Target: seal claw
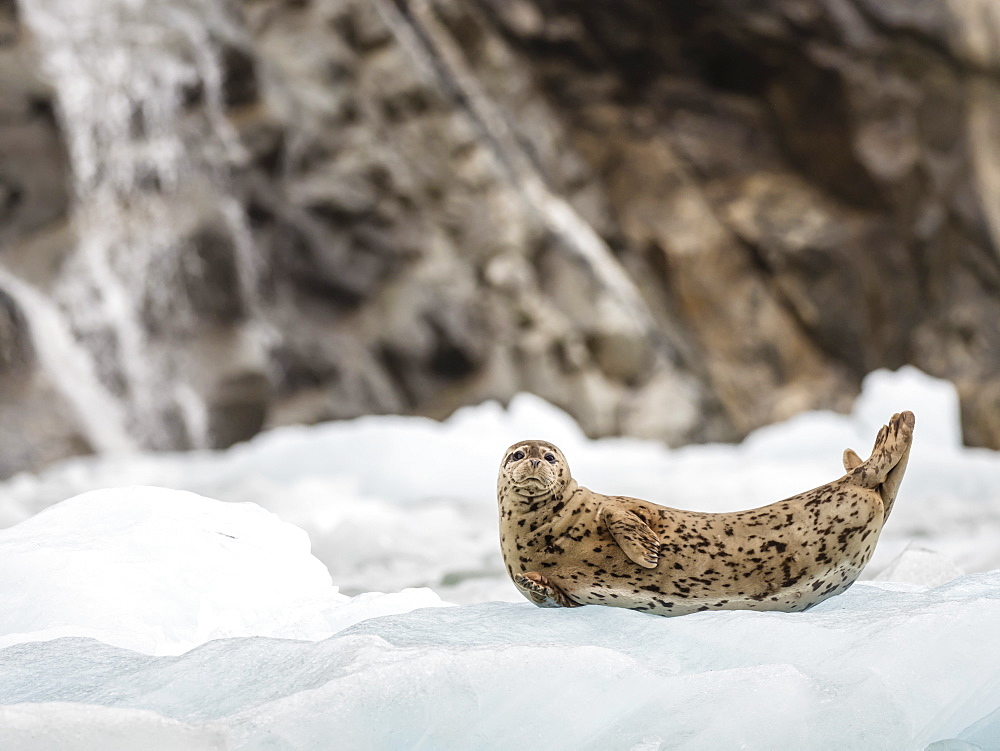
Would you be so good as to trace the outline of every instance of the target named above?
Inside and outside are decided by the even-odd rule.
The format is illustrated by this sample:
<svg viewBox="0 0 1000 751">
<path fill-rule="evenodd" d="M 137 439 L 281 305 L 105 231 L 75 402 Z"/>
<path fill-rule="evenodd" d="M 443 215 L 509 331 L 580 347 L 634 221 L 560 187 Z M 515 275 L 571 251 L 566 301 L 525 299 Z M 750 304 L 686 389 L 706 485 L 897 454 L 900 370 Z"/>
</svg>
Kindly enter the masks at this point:
<svg viewBox="0 0 1000 751">
<path fill-rule="evenodd" d="M 554 585 L 544 576 L 536 572 L 528 572 L 524 574 L 514 574 L 512 578 L 514 582 L 526 595 L 531 602 L 537 606 L 549 608 L 558 607 L 577 607 L 581 605 L 569 599 L 567 595 Z"/>
</svg>

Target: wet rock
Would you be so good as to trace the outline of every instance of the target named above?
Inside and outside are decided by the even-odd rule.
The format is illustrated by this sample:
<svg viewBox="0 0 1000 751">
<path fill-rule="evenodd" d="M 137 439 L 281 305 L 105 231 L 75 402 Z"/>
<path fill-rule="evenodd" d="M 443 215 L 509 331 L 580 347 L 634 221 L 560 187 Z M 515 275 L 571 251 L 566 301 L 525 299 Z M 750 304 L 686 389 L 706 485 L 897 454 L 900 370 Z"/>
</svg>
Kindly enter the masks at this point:
<svg viewBox="0 0 1000 751">
<path fill-rule="evenodd" d="M 854 0 L 673 3 L 506 0 L 403 2 L 392 0 L 262 0 L 241 4 L 219 1 L 238 29 L 209 29 L 221 67 L 226 126 L 215 174 L 200 175 L 172 300 L 191 317 L 181 325 L 149 325 L 150 346 L 190 379 L 217 446 L 244 439 L 262 426 L 396 411 L 442 417 L 465 403 L 531 390 L 570 410 L 591 435 L 624 433 L 678 442 L 738 439 L 752 429 L 810 408 L 846 409 L 867 371 L 910 363 L 959 384 L 967 442 L 1000 448 L 995 385 L 1000 379 L 1000 147 L 1000 58 L 987 31 L 1000 29 L 1000 16 L 986 3 Z M 0 264 L 49 291 L 65 265 L 70 167 L 64 130 L 10 0 L 0 4 Z M 186 127 L 212 127 L 204 80 L 192 83 Z M 250 329 L 260 334 L 251 357 L 238 354 Z M 3 353 L 22 351 L 6 327 Z M 80 445 L 67 425 L 60 450 Z M 177 442 L 192 440 L 178 416 Z"/>
<path fill-rule="evenodd" d="M 216 393 L 211 396 L 208 429 L 212 447 L 222 448 L 250 439 L 262 429 L 266 421 L 268 410 L 268 403 L 271 397 L 271 388 L 268 379 L 261 373 L 250 372 L 233 376 L 221 384 Z"/>
<path fill-rule="evenodd" d="M 519 25 L 506 4 L 485 0 L 480 5 L 531 67 L 578 151 L 600 178 L 619 224 L 621 253 L 662 280 L 669 304 L 692 333 L 714 390 L 739 431 L 807 406 L 844 407 L 865 371 L 909 362 L 961 384 L 967 420 L 979 411 L 996 375 L 996 359 L 971 344 L 992 339 L 998 266 L 995 175 L 999 175 L 993 110 L 996 61 L 979 32 L 998 21 L 980 5 L 845 3 L 704 3 L 695 8 L 623 1 L 614 9 L 572 0 L 535 5 L 542 18 Z M 1000 448 L 1000 436 L 980 418 L 966 439 Z M 961 327 L 946 324 L 962 309 Z M 970 267 L 981 281 L 964 282 Z"/>
<path fill-rule="evenodd" d="M 34 352 L 27 321 L 23 312 L 12 297 L 0 288 L 0 378 L 16 378 L 30 372 L 34 364 Z"/>
<path fill-rule="evenodd" d="M 250 48 L 231 43 L 222 43 L 221 60 L 223 72 L 222 91 L 224 104 L 228 108 L 234 108 L 249 105 L 258 100 L 259 94 L 259 85 L 256 72 L 254 51 Z"/>
<path fill-rule="evenodd" d="M 21 35 L 5 37 L 0 27 L 0 106 L 0 246 L 22 241 L 67 218 L 69 203 L 70 167 L 64 139 L 56 118 L 52 96 L 41 79 L 37 64 L 27 41 Z"/>
</svg>

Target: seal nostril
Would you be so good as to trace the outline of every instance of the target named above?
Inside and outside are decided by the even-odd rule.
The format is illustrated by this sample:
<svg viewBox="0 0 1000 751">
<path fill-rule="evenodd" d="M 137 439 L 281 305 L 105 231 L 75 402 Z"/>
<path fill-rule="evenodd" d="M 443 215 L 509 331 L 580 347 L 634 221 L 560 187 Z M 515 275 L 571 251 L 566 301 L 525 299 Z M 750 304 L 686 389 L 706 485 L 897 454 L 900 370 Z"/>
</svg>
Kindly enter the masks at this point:
<svg viewBox="0 0 1000 751">
<path fill-rule="evenodd" d="M 532 467 L 536 467 L 540 465 L 540 460 L 535 459 L 531 459 L 533 460 L 530 460 L 530 464 Z"/>
</svg>

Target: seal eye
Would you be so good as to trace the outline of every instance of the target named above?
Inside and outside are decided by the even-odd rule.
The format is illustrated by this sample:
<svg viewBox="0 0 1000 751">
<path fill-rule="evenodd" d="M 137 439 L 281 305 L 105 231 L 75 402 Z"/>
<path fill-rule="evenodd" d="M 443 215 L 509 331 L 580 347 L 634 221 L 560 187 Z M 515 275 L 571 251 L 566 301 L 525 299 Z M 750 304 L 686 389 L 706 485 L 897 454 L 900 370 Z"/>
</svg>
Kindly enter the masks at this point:
<svg viewBox="0 0 1000 751">
<path fill-rule="evenodd" d="M 512 459 L 518 461 L 525 457 L 525 453 L 519 450 L 514 452 L 511 456 Z"/>
<path fill-rule="evenodd" d="M 547 453 L 544 457 L 545 460 L 553 465 L 556 461 L 556 457 L 551 453 Z"/>
</svg>

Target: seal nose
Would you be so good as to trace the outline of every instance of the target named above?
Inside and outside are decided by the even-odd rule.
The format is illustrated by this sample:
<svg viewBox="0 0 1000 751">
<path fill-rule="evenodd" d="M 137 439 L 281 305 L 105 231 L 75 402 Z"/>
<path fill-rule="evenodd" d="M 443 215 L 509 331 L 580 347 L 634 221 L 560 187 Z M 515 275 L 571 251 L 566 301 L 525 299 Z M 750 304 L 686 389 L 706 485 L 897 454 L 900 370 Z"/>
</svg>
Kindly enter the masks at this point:
<svg viewBox="0 0 1000 751">
<path fill-rule="evenodd" d="M 537 468 L 540 464 L 540 460 L 536 459 L 530 459 L 530 464 L 532 468 Z"/>
</svg>

